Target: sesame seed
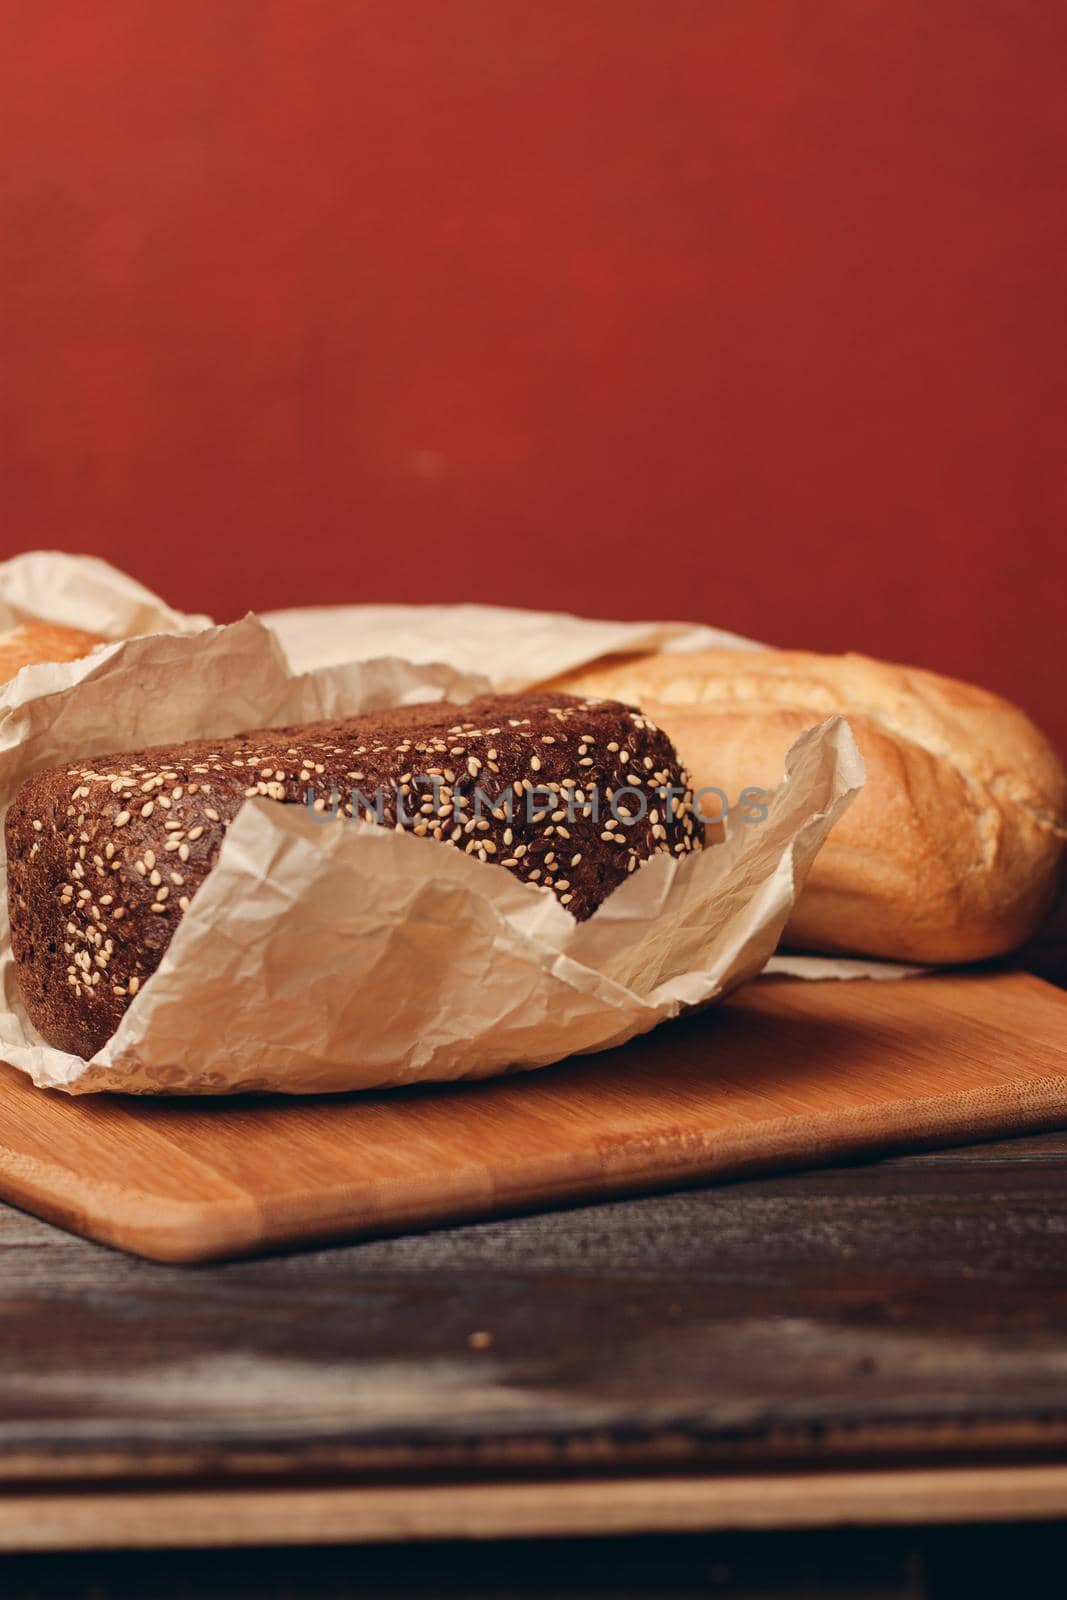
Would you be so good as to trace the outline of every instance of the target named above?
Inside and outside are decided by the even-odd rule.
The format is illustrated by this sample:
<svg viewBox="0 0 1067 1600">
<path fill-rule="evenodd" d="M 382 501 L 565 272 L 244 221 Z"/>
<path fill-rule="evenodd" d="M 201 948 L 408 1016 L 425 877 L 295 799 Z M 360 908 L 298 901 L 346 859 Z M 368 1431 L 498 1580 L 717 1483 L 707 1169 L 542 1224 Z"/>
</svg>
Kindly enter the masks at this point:
<svg viewBox="0 0 1067 1600">
<path fill-rule="evenodd" d="M 122 810 L 114 817 L 114 827 L 120 827 L 125 826 L 130 820 L 131 813 L 127 810 Z"/>
<path fill-rule="evenodd" d="M 140 814 L 143 818 L 147 818 L 151 816 L 154 809 L 154 805 L 152 801 L 148 801 L 141 807 Z"/>
</svg>

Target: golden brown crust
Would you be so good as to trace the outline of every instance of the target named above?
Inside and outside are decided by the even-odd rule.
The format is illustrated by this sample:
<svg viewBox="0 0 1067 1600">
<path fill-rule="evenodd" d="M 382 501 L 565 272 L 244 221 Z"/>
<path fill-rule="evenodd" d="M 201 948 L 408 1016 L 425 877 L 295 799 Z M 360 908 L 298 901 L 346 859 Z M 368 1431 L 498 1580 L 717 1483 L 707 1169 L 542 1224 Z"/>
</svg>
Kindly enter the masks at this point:
<svg viewBox="0 0 1067 1600">
<path fill-rule="evenodd" d="M 937 675 L 856 655 L 826 656 L 803 651 L 720 651 L 608 658 L 556 680 L 570 692 L 617 695 L 640 704 L 672 737 L 697 789 L 714 784 L 735 800 L 745 785 L 772 787 L 780 781 L 787 747 L 802 730 L 835 713 L 846 713 L 868 766 L 867 786 L 834 829 L 815 862 L 787 930 L 787 942 L 802 948 L 947 964 L 1003 954 L 1031 936 L 1049 908 L 1062 873 L 1067 832 L 1067 776 L 1055 751 L 1022 711 L 983 689 Z"/>
<path fill-rule="evenodd" d="M 79 659 L 107 640 L 96 634 L 58 624 L 29 621 L 0 636 L 0 682 L 6 682 L 25 666 L 45 662 L 63 662 Z"/>
</svg>

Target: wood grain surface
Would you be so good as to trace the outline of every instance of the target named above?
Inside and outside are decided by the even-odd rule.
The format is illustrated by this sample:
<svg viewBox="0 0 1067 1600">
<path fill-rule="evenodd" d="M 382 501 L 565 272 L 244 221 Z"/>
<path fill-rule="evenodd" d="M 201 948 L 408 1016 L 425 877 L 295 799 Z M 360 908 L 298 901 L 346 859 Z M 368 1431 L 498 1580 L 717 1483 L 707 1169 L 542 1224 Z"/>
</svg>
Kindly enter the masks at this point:
<svg viewBox="0 0 1067 1600">
<path fill-rule="evenodd" d="M 929 1465 L 1058 1465 L 1067 1453 L 1067 1134 L 1056 1133 L 847 1167 L 834 1167 L 189 1270 L 127 1257 L 0 1206 L 0 1468 L 5 1494 L 177 1487 L 419 1483 L 622 1473 L 839 1471 Z"/>
<path fill-rule="evenodd" d="M 880 983 L 773 980 L 751 985 L 720 1009 L 665 1027 L 627 1047 L 529 1074 L 481 1083 L 339 1097 L 208 1101 L 65 1096 L 39 1091 L 5 1068 L 0 1099 L 0 1195 L 70 1228 L 153 1259 L 194 1262 L 345 1236 L 385 1232 L 575 1200 L 1056 1125 L 1067 1120 L 1067 997 L 1033 977 L 1013 973 L 971 974 Z"/>
<path fill-rule="evenodd" d="M 0 1498 L 0 1550 L 342 1538 L 515 1536 L 539 1510 L 542 1529 L 732 1528 L 1063 1516 L 1067 1417 L 1067 1134 L 1057 1133 L 625 1201 L 191 1270 L 126 1257 L 0 1206 Z M 167 1565 L 95 1567 L 27 1569 L 25 1592 L 0 1564 L 4 1593 L 82 1594 L 100 1572 L 100 1594 L 163 1593 L 170 1573 L 203 1593 L 228 1592 L 216 1557 L 189 1569 Z M 346 1594 L 367 1569 L 365 1557 L 241 1562 L 256 1594 Z M 590 1590 L 584 1556 L 539 1550 L 495 1568 L 485 1593 L 570 1592 Z M 707 1567 L 673 1548 L 655 1559 L 665 1595 L 680 1562 L 703 1594 Z M 956 1572 L 976 1546 L 971 1531 L 943 1559 Z M 618 1557 L 602 1551 L 613 1594 L 626 1592 Z M 427 1558 L 441 1576 L 469 1568 L 438 1552 Z M 791 1577 L 805 1564 L 793 1543 L 777 1558 Z M 836 1571 L 842 1546 L 821 1547 Z M 390 1573 L 411 1567 L 393 1548 Z"/>
<path fill-rule="evenodd" d="M 1067 1464 L 1029 1464 L 1009 1468 L 949 1466 L 777 1474 L 670 1475 L 425 1484 L 353 1485 L 322 1484 L 230 1488 L 132 1489 L 102 1493 L 6 1493 L 0 1496 L 0 1551 L 55 1549 L 107 1550 L 463 1540 L 811 1528 L 878 1524 L 882 1526 L 1059 1517 L 1067 1511 Z"/>
</svg>

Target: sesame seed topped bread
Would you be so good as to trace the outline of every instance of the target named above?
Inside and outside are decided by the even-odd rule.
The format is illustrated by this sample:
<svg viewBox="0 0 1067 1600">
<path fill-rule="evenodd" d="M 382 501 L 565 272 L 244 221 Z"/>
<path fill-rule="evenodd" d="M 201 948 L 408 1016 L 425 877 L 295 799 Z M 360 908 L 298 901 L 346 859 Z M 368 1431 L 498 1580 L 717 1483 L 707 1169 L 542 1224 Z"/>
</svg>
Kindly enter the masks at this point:
<svg viewBox="0 0 1067 1600">
<path fill-rule="evenodd" d="M 107 640 L 98 635 L 58 624 L 32 622 L 20 625 L 0 635 L 0 682 L 6 682 L 25 666 L 45 662 L 63 662 L 79 659 Z"/>
<path fill-rule="evenodd" d="M 636 866 L 659 852 L 681 856 L 702 845 L 702 828 L 691 812 L 689 786 L 669 738 L 639 711 L 613 701 L 544 693 L 482 697 L 463 706 L 437 703 L 368 714 L 344 720 L 161 747 L 89 760 L 36 774 L 22 785 L 7 815 L 6 830 L 12 946 L 20 988 L 30 1019 L 47 1042 L 88 1058 L 110 1038 L 132 998 L 156 969 L 181 917 L 217 859 L 226 830 L 248 796 L 308 806 L 326 820 L 354 815 L 452 845 L 552 893 L 578 921 L 589 917 Z"/>
<path fill-rule="evenodd" d="M 1062 878 L 1067 840 L 1067 775 L 1055 751 L 1021 709 L 983 689 L 929 672 L 850 654 L 839 656 L 759 649 L 606 658 L 558 678 L 556 685 L 571 692 L 633 698 L 670 734 L 698 789 L 717 785 L 734 805 L 745 786 L 775 787 L 781 780 L 786 752 L 800 732 L 835 713 L 847 716 L 867 765 L 867 784 L 817 855 L 784 935 L 786 942 L 800 948 L 936 963 L 978 960 L 1002 954 L 1028 939 L 1044 919 Z M 701 808 L 711 816 L 719 807 L 710 801 Z"/>
</svg>

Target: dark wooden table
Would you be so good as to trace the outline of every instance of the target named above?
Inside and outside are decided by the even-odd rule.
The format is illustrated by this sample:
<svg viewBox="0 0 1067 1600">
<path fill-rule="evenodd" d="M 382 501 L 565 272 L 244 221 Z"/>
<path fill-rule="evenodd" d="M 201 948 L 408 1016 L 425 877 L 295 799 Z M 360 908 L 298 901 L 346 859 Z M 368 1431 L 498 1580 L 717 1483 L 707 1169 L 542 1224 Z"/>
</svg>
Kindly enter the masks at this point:
<svg viewBox="0 0 1067 1600">
<path fill-rule="evenodd" d="M 417 1593 L 432 1563 L 440 1593 L 599 1593 L 590 1574 L 620 1562 L 614 1593 L 683 1594 L 718 1570 L 727 1593 L 794 1593 L 766 1576 L 815 1566 L 823 1592 L 834 1593 L 844 1560 L 856 1593 L 928 1594 L 940 1536 L 915 1525 L 1067 1514 L 1067 1135 L 1055 1134 L 203 1269 L 166 1268 L 112 1253 L 10 1209 L 0 1209 L 0 1472 L 0 1542 L 5 1548 L 435 1539 L 456 1535 L 621 1534 L 615 1543 L 467 1548 L 465 1588 L 447 1588 L 458 1546 L 394 1550 L 245 1553 L 238 1565 L 259 1594 Z M 4 1594 L 66 1594 L 71 1572 L 97 1572 L 98 1595 L 145 1593 L 145 1573 L 160 1577 L 159 1593 L 214 1593 L 205 1574 L 234 1573 L 235 1555 L 193 1556 L 0 1556 Z M 755 1540 L 739 1530 L 829 1526 L 844 1521 L 912 1528 L 826 1547 L 799 1533 Z"/>
</svg>

